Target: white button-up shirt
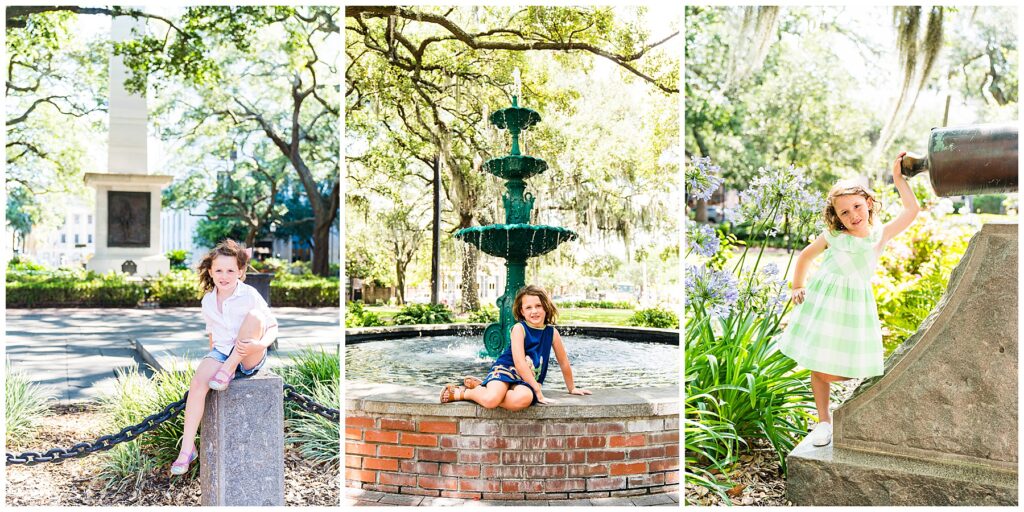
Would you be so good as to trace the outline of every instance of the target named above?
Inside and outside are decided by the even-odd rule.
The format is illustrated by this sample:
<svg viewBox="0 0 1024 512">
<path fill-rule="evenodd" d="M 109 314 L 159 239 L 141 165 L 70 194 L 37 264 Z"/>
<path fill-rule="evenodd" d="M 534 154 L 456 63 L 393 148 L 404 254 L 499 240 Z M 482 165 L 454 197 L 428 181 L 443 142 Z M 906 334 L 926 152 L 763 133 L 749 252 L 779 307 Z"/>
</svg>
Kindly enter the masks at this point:
<svg viewBox="0 0 1024 512">
<path fill-rule="evenodd" d="M 212 334 L 214 348 L 226 355 L 232 350 L 242 323 L 249 311 L 257 311 L 263 315 L 266 329 L 278 325 L 268 305 L 256 289 L 251 286 L 239 281 L 233 293 L 223 301 L 220 312 L 217 307 L 216 289 L 209 292 L 204 296 L 201 302 L 202 314 L 206 324 L 206 334 Z"/>
</svg>

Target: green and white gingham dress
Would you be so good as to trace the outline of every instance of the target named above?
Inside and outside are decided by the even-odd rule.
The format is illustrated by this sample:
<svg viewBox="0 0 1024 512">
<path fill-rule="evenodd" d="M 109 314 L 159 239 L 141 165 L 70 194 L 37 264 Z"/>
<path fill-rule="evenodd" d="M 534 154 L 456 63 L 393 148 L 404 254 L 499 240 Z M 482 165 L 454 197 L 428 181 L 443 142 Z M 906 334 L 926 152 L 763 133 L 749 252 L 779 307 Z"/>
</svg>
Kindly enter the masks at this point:
<svg viewBox="0 0 1024 512">
<path fill-rule="evenodd" d="M 837 376 L 853 378 L 874 376 L 883 374 L 883 353 L 881 328 L 871 284 L 878 258 L 884 246 L 881 242 L 883 227 L 880 223 L 874 226 L 867 237 L 861 238 L 827 229 L 823 233 L 829 246 L 825 251 L 821 266 L 808 283 L 804 302 L 796 306 L 790 315 L 789 324 L 779 339 L 779 350 L 805 368 Z"/>
</svg>

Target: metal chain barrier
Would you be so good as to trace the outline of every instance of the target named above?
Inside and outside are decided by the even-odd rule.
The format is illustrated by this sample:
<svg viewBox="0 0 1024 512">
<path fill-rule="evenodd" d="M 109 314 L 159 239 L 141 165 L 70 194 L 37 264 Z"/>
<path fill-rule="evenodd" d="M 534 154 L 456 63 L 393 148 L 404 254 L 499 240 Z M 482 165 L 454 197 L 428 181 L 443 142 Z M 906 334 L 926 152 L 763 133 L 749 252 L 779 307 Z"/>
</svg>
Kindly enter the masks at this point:
<svg viewBox="0 0 1024 512">
<path fill-rule="evenodd" d="M 19 464 L 32 465 L 48 462 L 61 462 L 66 459 L 83 456 L 97 452 L 109 450 L 119 443 L 130 441 L 142 434 L 156 428 L 161 424 L 177 416 L 185 408 L 188 392 L 186 392 L 180 400 L 170 403 L 161 411 L 146 417 L 141 423 L 123 428 L 116 434 L 102 436 L 92 443 L 86 442 L 77 443 L 69 449 L 59 448 L 53 448 L 41 454 L 37 452 L 25 452 L 20 454 L 6 453 L 6 466 Z"/>
<path fill-rule="evenodd" d="M 170 403 L 162 410 L 145 418 L 142 422 L 122 429 L 116 434 L 100 436 L 96 441 L 78 443 L 70 448 L 53 448 L 43 453 L 35 452 L 25 452 L 20 454 L 6 453 L 6 465 L 24 464 L 29 466 L 49 462 L 61 462 L 67 459 L 88 455 L 96 452 L 109 450 L 118 444 L 133 440 L 140 435 L 156 428 L 163 423 L 175 417 L 184 410 L 188 392 L 186 392 L 180 400 Z M 329 408 L 300 393 L 296 392 L 294 387 L 288 384 L 284 384 L 285 397 L 299 405 L 302 409 L 319 415 L 336 423 L 340 422 L 340 413 L 338 409 Z"/>
<path fill-rule="evenodd" d="M 329 408 L 318 403 L 312 399 L 295 391 L 295 387 L 288 384 L 284 384 L 285 395 L 287 399 L 297 403 L 302 409 L 319 415 L 335 423 L 340 423 L 340 413 L 338 409 Z"/>
</svg>

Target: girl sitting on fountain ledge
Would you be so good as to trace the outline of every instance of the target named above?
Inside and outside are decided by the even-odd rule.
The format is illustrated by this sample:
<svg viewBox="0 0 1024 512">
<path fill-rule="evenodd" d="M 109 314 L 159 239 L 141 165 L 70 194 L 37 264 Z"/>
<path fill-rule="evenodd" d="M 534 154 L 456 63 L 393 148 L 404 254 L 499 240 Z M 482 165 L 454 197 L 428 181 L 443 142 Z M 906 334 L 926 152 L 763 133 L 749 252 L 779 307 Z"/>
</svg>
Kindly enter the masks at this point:
<svg viewBox="0 0 1024 512">
<path fill-rule="evenodd" d="M 528 285 L 519 290 L 513 302 L 512 314 L 518 322 L 512 327 L 510 344 L 494 363 L 485 379 L 468 376 L 464 378 L 464 386 L 449 384 L 444 387 L 440 396 L 441 403 L 463 400 L 473 401 L 489 409 L 500 407 L 510 411 L 519 411 L 535 403 L 548 404 L 553 402 L 542 394 L 542 384 L 545 378 L 552 348 L 558 361 L 569 393 L 579 395 L 590 395 L 590 391 L 574 387 L 571 367 L 561 337 L 553 325 L 557 318 L 557 309 L 545 291 L 538 286 Z"/>
</svg>

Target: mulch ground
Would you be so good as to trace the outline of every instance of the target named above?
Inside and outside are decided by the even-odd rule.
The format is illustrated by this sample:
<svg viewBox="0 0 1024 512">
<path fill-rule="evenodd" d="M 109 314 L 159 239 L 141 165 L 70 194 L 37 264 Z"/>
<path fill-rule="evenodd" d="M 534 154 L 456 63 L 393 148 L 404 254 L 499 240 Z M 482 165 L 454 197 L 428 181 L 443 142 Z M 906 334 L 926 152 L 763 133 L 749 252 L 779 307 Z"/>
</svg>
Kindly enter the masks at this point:
<svg viewBox="0 0 1024 512">
<path fill-rule="evenodd" d="M 180 477 L 170 478 L 167 468 L 159 468 L 148 474 L 137 487 L 129 484 L 120 489 L 105 489 L 105 483 L 97 478 L 100 468 L 101 453 L 81 458 L 32 466 L 7 466 L 6 471 L 6 506 L 110 506 L 114 505 L 135 506 L 197 506 L 201 505 L 200 484 L 198 479 L 185 480 Z M 337 469 L 311 463 L 303 459 L 289 446 L 285 454 L 285 503 L 289 506 L 340 506 L 340 473 Z M 46 417 L 34 440 L 23 446 L 7 446 L 8 451 L 19 453 L 28 450 L 41 451 L 54 447 L 69 447 L 80 441 L 91 441 L 103 434 L 103 416 L 89 405 L 55 406 L 50 416 Z"/>
<path fill-rule="evenodd" d="M 735 485 L 725 493 L 733 505 L 764 506 L 793 506 L 786 498 L 786 482 L 775 451 L 766 440 L 752 440 L 752 446 L 750 450 L 740 455 L 739 460 L 729 471 L 729 478 Z M 722 506 L 727 504 L 721 497 L 704 487 L 686 485 L 684 489 L 685 504 L 689 505 L 706 506 Z M 851 379 L 853 380 L 836 383 L 832 386 L 832 409 L 848 399 L 856 387 L 863 379 Z"/>
</svg>

